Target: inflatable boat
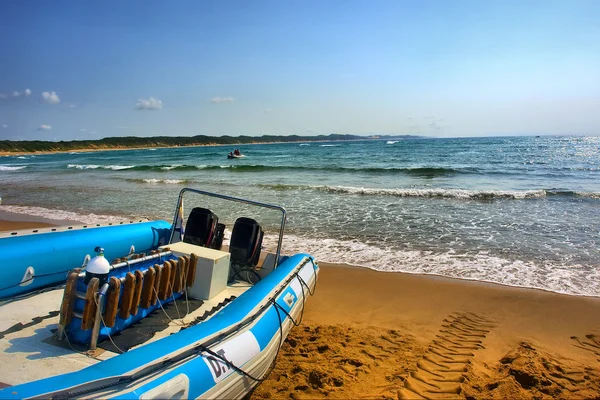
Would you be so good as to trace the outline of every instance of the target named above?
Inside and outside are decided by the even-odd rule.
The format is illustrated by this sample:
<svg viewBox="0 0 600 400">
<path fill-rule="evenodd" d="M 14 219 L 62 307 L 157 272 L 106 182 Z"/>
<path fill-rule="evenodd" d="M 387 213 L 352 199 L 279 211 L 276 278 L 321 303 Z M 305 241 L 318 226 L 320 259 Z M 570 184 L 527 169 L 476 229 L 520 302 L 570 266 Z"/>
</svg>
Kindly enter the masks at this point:
<svg viewBox="0 0 600 400">
<path fill-rule="evenodd" d="M 306 298 L 314 293 L 319 267 L 309 254 L 280 255 L 287 212 L 282 207 L 193 189 L 183 189 L 179 196 L 172 225 L 160 220 L 139 230 L 139 236 L 148 236 L 148 229 L 153 232 L 151 250 L 125 255 L 109 261 L 117 230 L 112 227 L 93 227 L 45 232 L 39 235 L 21 235 L 46 249 L 46 260 L 36 252 L 29 253 L 23 243 L 19 275 L 2 270 L 0 276 L 19 276 L 20 282 L 25 274 L 22 265 L 31 265 L 34 271 L 29 273 L 32 283 L 48 274 L 63 275 L 63 282 L 45 281 L 33 288 L 5 295 L 0 306 L 0 344 L 2 355 L 0 366 L 1 398 L 177 398 L 242 398 L 267 377 L 290 329 L 301 322 Z M 277 249 L 274 253 L 261 254 L 264 231 L 258 220 L 247 215 L 234 220 L 227 248 L 223 245 L 225 226 L 210 208 L 193 207 L 187 219 L 183 218 L 183 195 L 201 195 L 269 209 L 282 214 Z M 0 256 L 8 247 L 2 245 L 18 235 L 0 238 Z M 128 230 L 126 236 L 129 241 L 138 237 Z M 45 244 L 42 235 L 55 245 Z M 71 268 L 64 277 L 65 266 Z M 73 261 L 65 256 L 73 253 Z"/>
</svg>

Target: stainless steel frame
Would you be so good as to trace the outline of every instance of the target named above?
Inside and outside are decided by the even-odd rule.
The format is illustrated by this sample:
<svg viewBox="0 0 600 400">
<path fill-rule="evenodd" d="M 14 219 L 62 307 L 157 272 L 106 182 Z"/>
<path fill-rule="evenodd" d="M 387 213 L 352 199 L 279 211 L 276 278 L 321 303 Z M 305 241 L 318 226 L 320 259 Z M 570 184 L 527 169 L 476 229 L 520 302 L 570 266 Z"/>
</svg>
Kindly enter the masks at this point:
<svg viewBox="0 0 600 400">
<path fill-rule="evenodd" d="M 237 202 L 264 208 L 266 208 L 280 211 L 282 214 L 281 222 L 275 261 L 275 268 L 278 266 L 283 238 L 283 234 L 287 215 L 285 208 L 281 207 L 281 206 L 265 203 L 224 195 L 190 188 L 183 188 L 180 192 L 175 210 L 169 241 L 170 244 L 172 242 L 179 216 L 179 211 L 184 193 L 189 192 L 214 197 L 225 200 Z"/>
</svg>

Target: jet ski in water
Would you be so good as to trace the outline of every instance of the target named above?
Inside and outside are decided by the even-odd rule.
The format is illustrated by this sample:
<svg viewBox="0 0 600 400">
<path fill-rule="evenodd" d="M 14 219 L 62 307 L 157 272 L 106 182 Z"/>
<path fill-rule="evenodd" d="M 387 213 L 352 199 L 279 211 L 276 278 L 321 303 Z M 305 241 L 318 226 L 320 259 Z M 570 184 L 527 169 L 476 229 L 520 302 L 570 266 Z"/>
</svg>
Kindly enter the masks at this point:
<svg viewBox="0 0 600 400">
<path fill-rule="evenodd" d="M 232 152 L 229 153 L 227 157 L 228 157 L 228 159 L 244 158 L 245 156 L 237 149 Z"/>
</svg>

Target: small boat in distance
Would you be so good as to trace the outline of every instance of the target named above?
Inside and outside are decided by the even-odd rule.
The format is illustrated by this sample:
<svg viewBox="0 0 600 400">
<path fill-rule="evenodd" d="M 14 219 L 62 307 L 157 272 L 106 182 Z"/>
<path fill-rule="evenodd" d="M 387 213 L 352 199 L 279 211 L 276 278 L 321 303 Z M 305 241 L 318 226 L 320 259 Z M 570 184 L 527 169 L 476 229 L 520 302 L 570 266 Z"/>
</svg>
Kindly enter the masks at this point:
<svg viewBox="0 0 600 400">
<path fill-rule="evenodd" d="M 270 373 L 289 330 L 301 323 L 306 298 L 314 293 L 320 266 L 309 254 L 280 255 L 287 212 L 283 207 L 184 187 L 179 194 L 173 222 L 160 221 L 104 227 L 41 228 L 32 232 L 20 231 L 0 235 L 0 260 L 4 267 L 0 273 L 5 291 L 0 303 L 0 399 L 42 398 L 139 398 L 144 399 L 187 398 L 236 399 L 245 397 Z M 261 255 L 264 226 L 252 217 L 264 219 L 266 211 L 273 212 L 272 229 L 279 223 L 276 251 Z M 229 218 L 221 220 L 205 205 L 216 207 L 219 200 L 243 204 L 242 208 L 231 207 Z M 186 221 L 183 215 L 183 195 L 192 208 Z M 229 242 L 223 243 L 225 227 L 231 221 Z M 247 206 L 263 208 L 254 216 Z M 198 195 L 208 197 L 210 201 L 197 201 Z M 87 255 L 92 249 L 98 254 L 94 258 Z M 122 254 L 118 259 L 108 262 L 115 254 Z"/>
<path fill-rule="evenodd" d="M 237 149 L 232 152 L 229 153 L 227 157 L 229 158 L 227 159 L 232 159 L 243 158 L 246 156 L 240 152 L 239 149 Z"/>
</svg>

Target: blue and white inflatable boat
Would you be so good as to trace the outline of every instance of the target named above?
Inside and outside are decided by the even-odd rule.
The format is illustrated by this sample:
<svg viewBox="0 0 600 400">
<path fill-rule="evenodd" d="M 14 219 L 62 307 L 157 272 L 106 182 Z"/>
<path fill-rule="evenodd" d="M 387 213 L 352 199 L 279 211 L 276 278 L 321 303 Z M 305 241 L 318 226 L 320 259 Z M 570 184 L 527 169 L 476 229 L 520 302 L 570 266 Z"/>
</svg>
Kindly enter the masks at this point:
<svg viewBox="0 0 600 400">
<path fill-rule="evenodd" d="M 314 293 L 319 267 L 313 258 L 306 254 L 280 256 L 286 213 L 282 207 L 185 188 L 179 195 L 173 224 L 158 221 L 125 229 L 121 226 L 72 229 L 0 237 L 0 260 L 10 259 L 15 252 L 5 244 L 20 236 L 21 260 L 14 260 L 15 267 L 1 270 L 2 281 L 13 291 L 3 293 L 0 308 L 0 347 L 2 351 L 0 372 L 0 398 L 141 398 L 148 399 L 181 398 L 242 398 L 267 377 L 290 328 L 300 323 L 308 295 Z M 187 192 L 266 208 L 282 213 L 277 251 L 261 256 L 263 229 L 259 222 L 247 216 L 238 217 L 233 225 L 227 249 L 223 248 L 224 226 L 208 208 L 194 207 L 184 223 L 182 214 L 183 196 Z M 27 251 L 27 241 L 36 246 L 36 251 Z M 135 246 L 135 255 L 127 246 Z M 56 276 L 62 276 L 62 282 L 57 282 Z"/>
</svg>

